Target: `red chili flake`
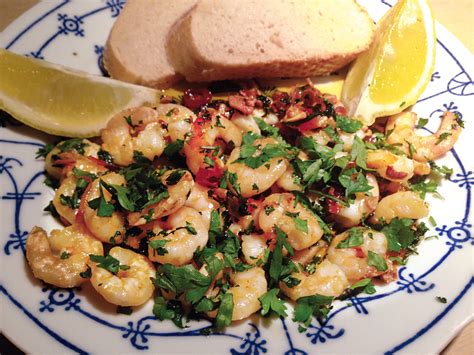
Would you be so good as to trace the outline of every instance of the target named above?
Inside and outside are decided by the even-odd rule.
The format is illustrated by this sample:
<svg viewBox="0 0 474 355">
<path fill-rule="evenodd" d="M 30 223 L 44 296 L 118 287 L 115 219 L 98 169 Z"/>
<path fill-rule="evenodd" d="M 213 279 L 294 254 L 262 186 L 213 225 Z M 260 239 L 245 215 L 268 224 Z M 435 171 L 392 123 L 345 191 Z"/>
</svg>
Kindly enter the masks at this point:
<svg viewBox="0 0 474 355">
<path fill-rule="evenodd" d="M 317 129 L 321 127 L 319 117 L 315 117 L 317 118 L 312 119 L 297 126 L 297 129 L 302 133 L 312 130 L 313 130 Z"/>
<path fill-rule="evenodd" d="M 247 200 L 247 212 L 250 214 L 254 212 L 259 206 L 259 205 L 261 202 L 261 200 L 253 199 L 254 198 L 250 198 L 248 199 Z"/>
<path fill-rule="evenodd" d="M 212 93 L 208 90 L 204 88 L 198 89 L 187 89 L 183 95 L 182 104 L 192 110 L 195 110 L 211 102 L 212 98 Z"/>
<path fill-rule="evenodd" d="M 78 210 L 77 211 L 75 217 L 75 222 L 79 224 L 83 224 L 85 227 L 84 216 L 85 206 L 87 202 L 87 198 L 89 193 L 92 186 L 92 179 L 84 175 L 83 179 L 85 179 L 88 183 L 81 197 L 81 199 Z"/>
<path fill-rule="evenodd" d="M 358 258 L 365 258 L 366 256 L 366 255 L 363 249 L 361 249 L 363 248 L 359 246 L 351 248 L 355 251 L 355 256 Z"/>
<path fill-rule="evenodd" d="M 347 115 L 347 111 L 345 107 L 342 106 L 338 106 L 334 108 L 334 110 L 336 114 L 341 116 L 345 116 Z"/>
<path fill-rule="evenodd" d="M 394 179 L 404 179 L 408 174 L 404 172 L 399 172 L 395 170 L 392 166 L 388 166 L 386 170 L 386 175 L 391 178 Z"/>
<path fill-rule="evenodd" d="M 99 159 L 94 157 L 88 156 L 87 158 L 92 162 L 97 165 L 100 166 L 105 167 L 109 169 L 114 169 L 117 167 L 113 164 L 111 164 Z"/>
<path fill-rule="evenodd" d="M 76 159 L 57 159 L 59 160 L 54 160 L 53 166 L 61 166 L 65 167 L 67 166 L 74 165 L 76 163 Z"/>
<path fill-rule="evenodd" d="M 204 186 L 214 188 L 218 187 L 224 173 L 222 169 L 217 166 L 217 163 L 214 167 L 204 168 L 200 168 L 197 173 L 196 176 L 196 182 Z"/>
<path fill-rule="evenodd" d="M 326 203 L 328 212 L 332 214 L 339 214 L 341 210 L 342 206 L 337 202 L 331 199 L 326 199 L 325 201 Z M 333 187 L 329 187 L 328 194 L 335 197 L 340 198 L 343 196 Z"/>
<path fill-rule="evenodd" d="M 276 233 L 274 232 L 271 232 L 263 234 L 263 236 L 268 242 L 269 240 L 268 246 L 270 251 L 274 251 L 275 246 L 277 241 Z"/>
</svg>

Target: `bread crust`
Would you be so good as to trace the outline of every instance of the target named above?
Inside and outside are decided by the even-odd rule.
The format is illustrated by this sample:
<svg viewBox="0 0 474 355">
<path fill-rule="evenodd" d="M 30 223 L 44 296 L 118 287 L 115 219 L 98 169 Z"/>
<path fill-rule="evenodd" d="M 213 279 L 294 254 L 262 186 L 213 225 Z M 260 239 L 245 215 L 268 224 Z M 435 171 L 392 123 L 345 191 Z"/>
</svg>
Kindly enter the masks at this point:
<svg viewBox="0 0 474 355">
<path fill-rule="evenodd" d="M 112 28 L 105 45 L 103 59 L 104 66 L 112 78 L 132 83 L 160 89 L 169 87 L 183 78 L 169 62 L 165 50 L 166 38 L 174 23 L 189 12 L 197 4 L 198 0 L 180 0 L 171 4 L 168 0 L 128 0 Z"/>
</svg>

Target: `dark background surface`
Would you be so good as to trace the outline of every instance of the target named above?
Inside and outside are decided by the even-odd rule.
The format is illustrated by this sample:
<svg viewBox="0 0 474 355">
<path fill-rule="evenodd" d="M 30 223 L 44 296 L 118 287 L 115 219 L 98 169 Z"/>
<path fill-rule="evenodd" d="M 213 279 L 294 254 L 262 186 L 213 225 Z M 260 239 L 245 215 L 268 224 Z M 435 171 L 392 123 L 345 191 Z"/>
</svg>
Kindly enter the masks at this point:
<svg viewBox="0 0 474 355">
<path fill-rule="evenodd" d="M 0 354 L 11 355 L 26 354 L 20 350 L 15 346 L 2 334 L 0 334 Z"/>
</svg>

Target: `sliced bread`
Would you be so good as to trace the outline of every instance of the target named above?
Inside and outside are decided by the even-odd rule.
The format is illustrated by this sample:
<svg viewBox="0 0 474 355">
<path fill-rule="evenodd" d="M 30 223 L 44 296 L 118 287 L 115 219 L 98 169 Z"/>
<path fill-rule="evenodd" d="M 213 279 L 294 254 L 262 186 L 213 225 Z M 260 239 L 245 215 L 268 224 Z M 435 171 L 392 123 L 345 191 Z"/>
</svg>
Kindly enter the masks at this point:
<svg viewBox="0 0 474 355">
<path fill-rule="evenodd" d="M 168 87 L 182 77 L 175 71 L 168 61 L 165 49 L 165 44 L 168 33 L 173 24 L 195 6 L 198 0 L 181 0 L 177 1 L 161 0 L 128 0 L 124 8 L 115 23 L 109 35 L 104 51 L 104 64 L 111 77 L 124 81 L 156 88 L 163 88 Z"/>
<path fill-rule="evenodd" d="M 169 60 L 177 72 L 181 73 L 189 81 L 206 81 L 243 78 L 298 77 L 329 74 L 353 60 L 357 55 L 368 48 L 372 40 L 375 25 L 366 11 L 353 0 L 241 0 L 237 1 L 209 0 L 200 0 L 194 9 L 177 22 L 170 32 L 166 46 Z"/>
</svg>

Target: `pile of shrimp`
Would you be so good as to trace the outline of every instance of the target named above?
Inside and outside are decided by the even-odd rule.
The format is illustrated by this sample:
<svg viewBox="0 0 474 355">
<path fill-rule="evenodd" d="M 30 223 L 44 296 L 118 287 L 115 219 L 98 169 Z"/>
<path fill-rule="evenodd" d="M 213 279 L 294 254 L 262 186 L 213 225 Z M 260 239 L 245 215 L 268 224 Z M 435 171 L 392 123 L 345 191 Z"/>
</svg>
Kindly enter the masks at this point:
<svg viewBox="0 0 474 355">
<path fill-rule="evenodd" d="M 214 100 L 207 90 L 187 91 L 180 105 L 167 96 L 157 108 L 141 107 L 128 109 L 112 117 L 98 139 L 74 139 L 61 142 L 44 154 L 47 174 L 58 183 L 49 209 L 66 225 L 63 230 L 52 230 L 50 237 L 41 227 L 34 227 L 26 242 L 26 257 L 33 274 L 44 282 L 61 288 L 76 287 L 88 281 L 107 302 L 123 307 L 140 306 L 155 295 L 155 302 L 179 304 L 182 311 L 191 309 L 209 319 L 229 318 L 223 324 L 243 319 L 262 309 L 262 299 L 272 289 L 278 289 L 277 296 L 297 302 L 303 297 L 316 295 L 342 297 L 358 282 L 372 279 L 376 282 L 391 282 L 397 278 L 396 267 L 409 253 L 413 245 L 392 249 L 387 231 L 394 221 L 402 221 L 416 234 L 419 230 L 419 219 L 428 216 L 428 207 L 421 194 L 411 188 L 411 183 L 430 174 L 433 161 L 450 150 L 459 136 L 461 124 L 457 116 L 449 112 L 443 114 L 438 132 L 428 136 L 419 136 L 416 131 L 417 115 L 408 111 L 382 119 L 370 128 L 347 117 L 346 110 L 335 96 L 321 93 L 310 83 L 287 92 L 278 91 L 264 92 L 254 87 L 243 89 L 224 100 Z"/>
</svg>

